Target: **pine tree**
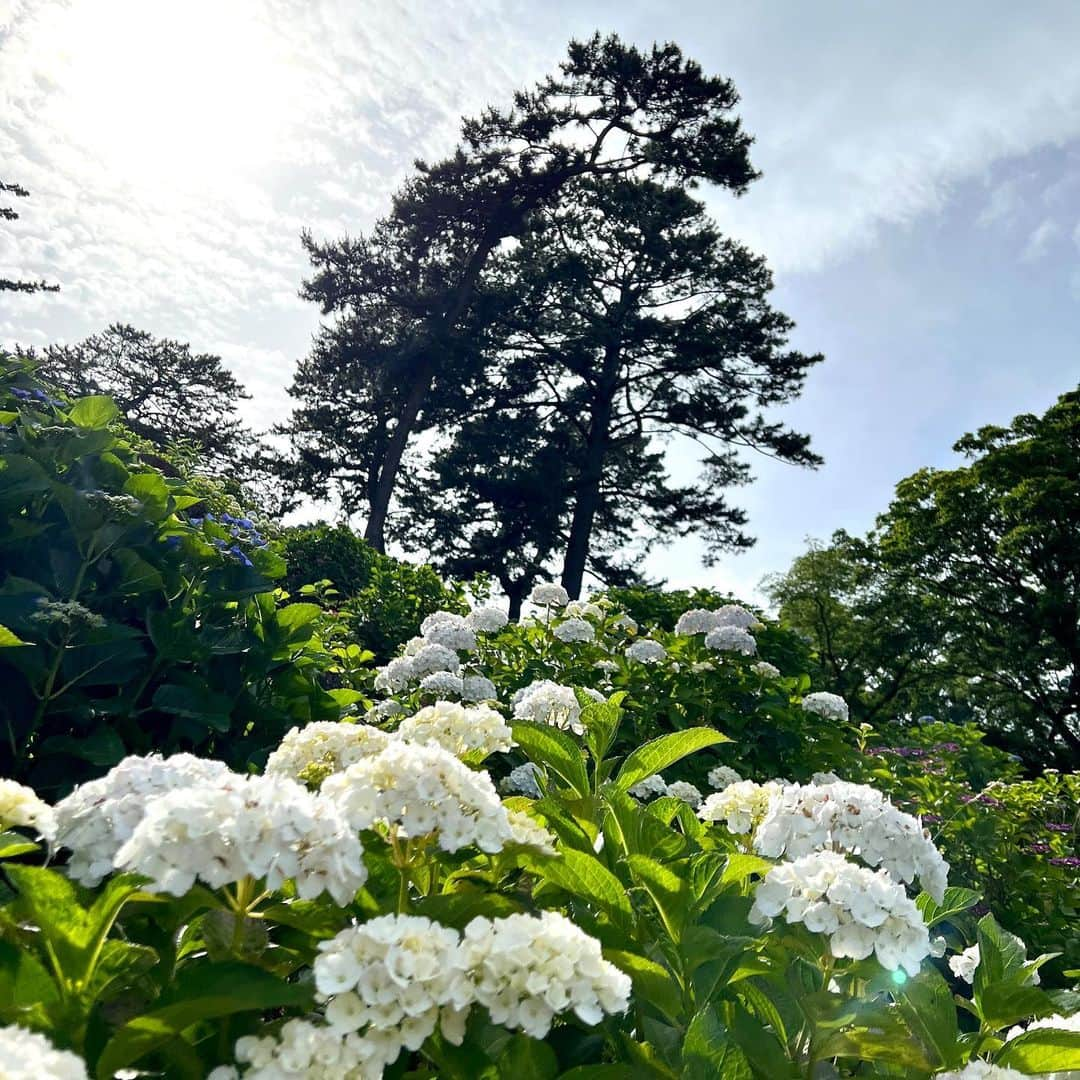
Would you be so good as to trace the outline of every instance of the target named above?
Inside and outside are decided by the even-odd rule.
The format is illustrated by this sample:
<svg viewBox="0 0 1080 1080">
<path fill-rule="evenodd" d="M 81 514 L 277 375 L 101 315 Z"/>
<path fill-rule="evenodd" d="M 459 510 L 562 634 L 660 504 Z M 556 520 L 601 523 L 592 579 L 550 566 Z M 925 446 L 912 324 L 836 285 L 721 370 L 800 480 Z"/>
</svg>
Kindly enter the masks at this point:
<svg viewBox="0 0 1080 1080">
<path fill-rule="evenodd" d="M 391 211 L 367 235 L 326 244 L 303 238 L 315 271 L 302 293 L 332 319 L 299 369 L 290 393 L 301 403 L 281 432 L 292 437 L 297 454 L 282 470 L 291 482 L 315 494 L 338 493 L 344 507 L 366 510 L 366 539 L 383 549 L 387 517 L 409 443 L 420 432 L 440 428 L 485 377 L 484 351 L 475 347 L 476 332 L 483 326 L 482 281 L 493 257 L 509 239 L 522 235 L 535 211 L 558 204 L 565 186 L 579 177 L 646 175 L 667 177 L 689 186 L 702 179 L 740 193 L 755 176 L 747 156 L 750 141 L 731 114 L 738 97 L 730 81 L 707 76 L 672 43 L 641 52 L 613 37 L 596 36 L 587 42 L 572 42 L 560 73 L 517 95 L 510 109 L 491 109 L 463 123 L 461 144 L 451 157 L 433 165 L 418 161 L 415 176 L 396 194 Z"/>
<path fill-rule="evenodd" d="M 43 280 L 36 281 L 16 280 L 0 277 L 0 291 L 14 291 L 26 293 L 49 292 L 59 291 L 59 284 L 50 284 Z M 0 181 L 0 195 L 5 194 L 11 195 L 17 198 L 29 198 L 30 192 L 18 184 Z M 0 220 L 18 220 L 19 215 L 12 206 L 0 206 Z"/>
</svg>

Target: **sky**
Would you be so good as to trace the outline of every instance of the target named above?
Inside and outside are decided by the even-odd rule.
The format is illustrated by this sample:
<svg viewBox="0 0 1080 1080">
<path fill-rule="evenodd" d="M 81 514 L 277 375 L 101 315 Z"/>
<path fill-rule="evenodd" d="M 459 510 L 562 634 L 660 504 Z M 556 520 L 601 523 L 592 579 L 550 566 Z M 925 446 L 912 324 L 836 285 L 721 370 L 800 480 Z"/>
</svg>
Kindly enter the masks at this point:
<svg viewBox="0 0 1080 1080">
<path fill-rule="evenodd" d="M 967 430 L 1045 408 L 1080 381 L 1080 8 L 1070 0 L 845 3 L 823 0 L 638 2 L 474 0 L 0 0 L 0 178 L 32 190 L 17 222 L 0 223 L 0 276 L 45 277 L 63 284 L 59 294 L 0 294 L 0 344 L 75 341 L 117 320 L 220 354 L 253 394 L 246 418 L 262 428 L 288 413 L 286 386 L 318 323 L 318 311 L 296 296 L 307 267 L 298 236 L 305 227 L 322 239 L 363 231 L 381 214 L 416 156 L 436 158 L 452 150 L 459 120 L 555 69 L 569 37 L 610 31 L 641 45 L 672 39 L 709 72 L 733 78 L 761 177 L 744 197 L 703 193 L 722 228 L 766 256 L 775 274 L 774 303 L 796 321 L 792 346 L 826 355 L 782 419 L 810 435 L 825 464 L 815 472 L 754 458 L 755 482 L 732 495 L 748 512 L 756 547 L 707 569 L 693 538 L 656 550 L 645 568 L 674 586 L 709 585 L 756 600 L 762 575 L 784 570 L 809 538 L 869 528 L 899 480 L 919 467 L 956 465 L 950 446 Z M 677 444 L 668 453 L 674 478 L 693 475 L 694 457 Z"/>
</svg>

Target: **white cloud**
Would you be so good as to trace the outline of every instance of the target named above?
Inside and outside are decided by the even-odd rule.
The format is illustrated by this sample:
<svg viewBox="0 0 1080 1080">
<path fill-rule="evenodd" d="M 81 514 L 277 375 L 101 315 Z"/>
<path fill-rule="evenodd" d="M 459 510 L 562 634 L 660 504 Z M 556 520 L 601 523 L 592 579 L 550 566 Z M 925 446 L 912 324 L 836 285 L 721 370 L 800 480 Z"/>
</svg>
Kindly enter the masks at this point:
<svg viewBox="0 0 1080 1080">
<path fill-rule="evenodd" d="M 1041 221 L 1038 225 L 1030 234 L 1020 256 L 1021 261 L 1027 263 L 1038 261 L 1047 255 L 1053 243 L 1062 233 L 1061 226 L 1051 219 L 1047 218 Z"/>
</svg>

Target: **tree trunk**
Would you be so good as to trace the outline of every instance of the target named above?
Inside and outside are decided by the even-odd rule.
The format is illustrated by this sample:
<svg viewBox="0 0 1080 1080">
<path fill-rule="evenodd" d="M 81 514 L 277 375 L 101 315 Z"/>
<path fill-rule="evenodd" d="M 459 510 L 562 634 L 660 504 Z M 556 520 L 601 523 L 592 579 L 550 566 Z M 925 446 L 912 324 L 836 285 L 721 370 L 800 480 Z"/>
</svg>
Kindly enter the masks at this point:
<svg viewBox="0 0 1080 1080">
<path fill-rule="evenodd" d="M 580 597 L 595 517 L 600 504 L 600 491 L 609 439 L 609 430 L 621 356 L 620 344 L 616 340 L 606 347 L 603 373 L 597 388 L 597 400 L 590 423 L 584 467 L 577 487 L 574 509 L 564 562 L 561 581 L 571 598 L 576 599 Z"/>
</svg>

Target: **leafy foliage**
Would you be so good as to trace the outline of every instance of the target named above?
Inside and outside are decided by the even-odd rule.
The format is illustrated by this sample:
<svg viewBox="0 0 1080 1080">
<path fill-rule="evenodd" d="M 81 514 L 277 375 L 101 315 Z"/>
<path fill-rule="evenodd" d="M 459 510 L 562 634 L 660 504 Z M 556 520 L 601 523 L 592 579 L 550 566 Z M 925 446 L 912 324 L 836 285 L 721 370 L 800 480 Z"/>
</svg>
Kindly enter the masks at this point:
<svg viewBox="0 0 1080 1080">
<path fill-rule="evenodd" d="M 185 749 L 219 756 L 237 766 L 266 754 L 290 725 L 314 719 L 336 719 L 354 691 L 323 689 L 322 678 L 340 665 L 319 639 L 320 608 L 309 603 L 278 607 L 274 582 L 285 570 L 284 561 L 243 513 L 214 515 L 203 496 L 144 461 L 116 422 L 118 408 L 105 396 L 60 400 L 34 380 L 29 362 L 3 355 L 0 373 L 4 427 L 0 435 L 0 511 L 4 575 L 0 588 L 0 621 L 15 639 L 0 654 L 6 692 L 0 706 L 0 772 L 48 791 L 63 790 L 117 762 L 126 754 Z"/>
</svg>

